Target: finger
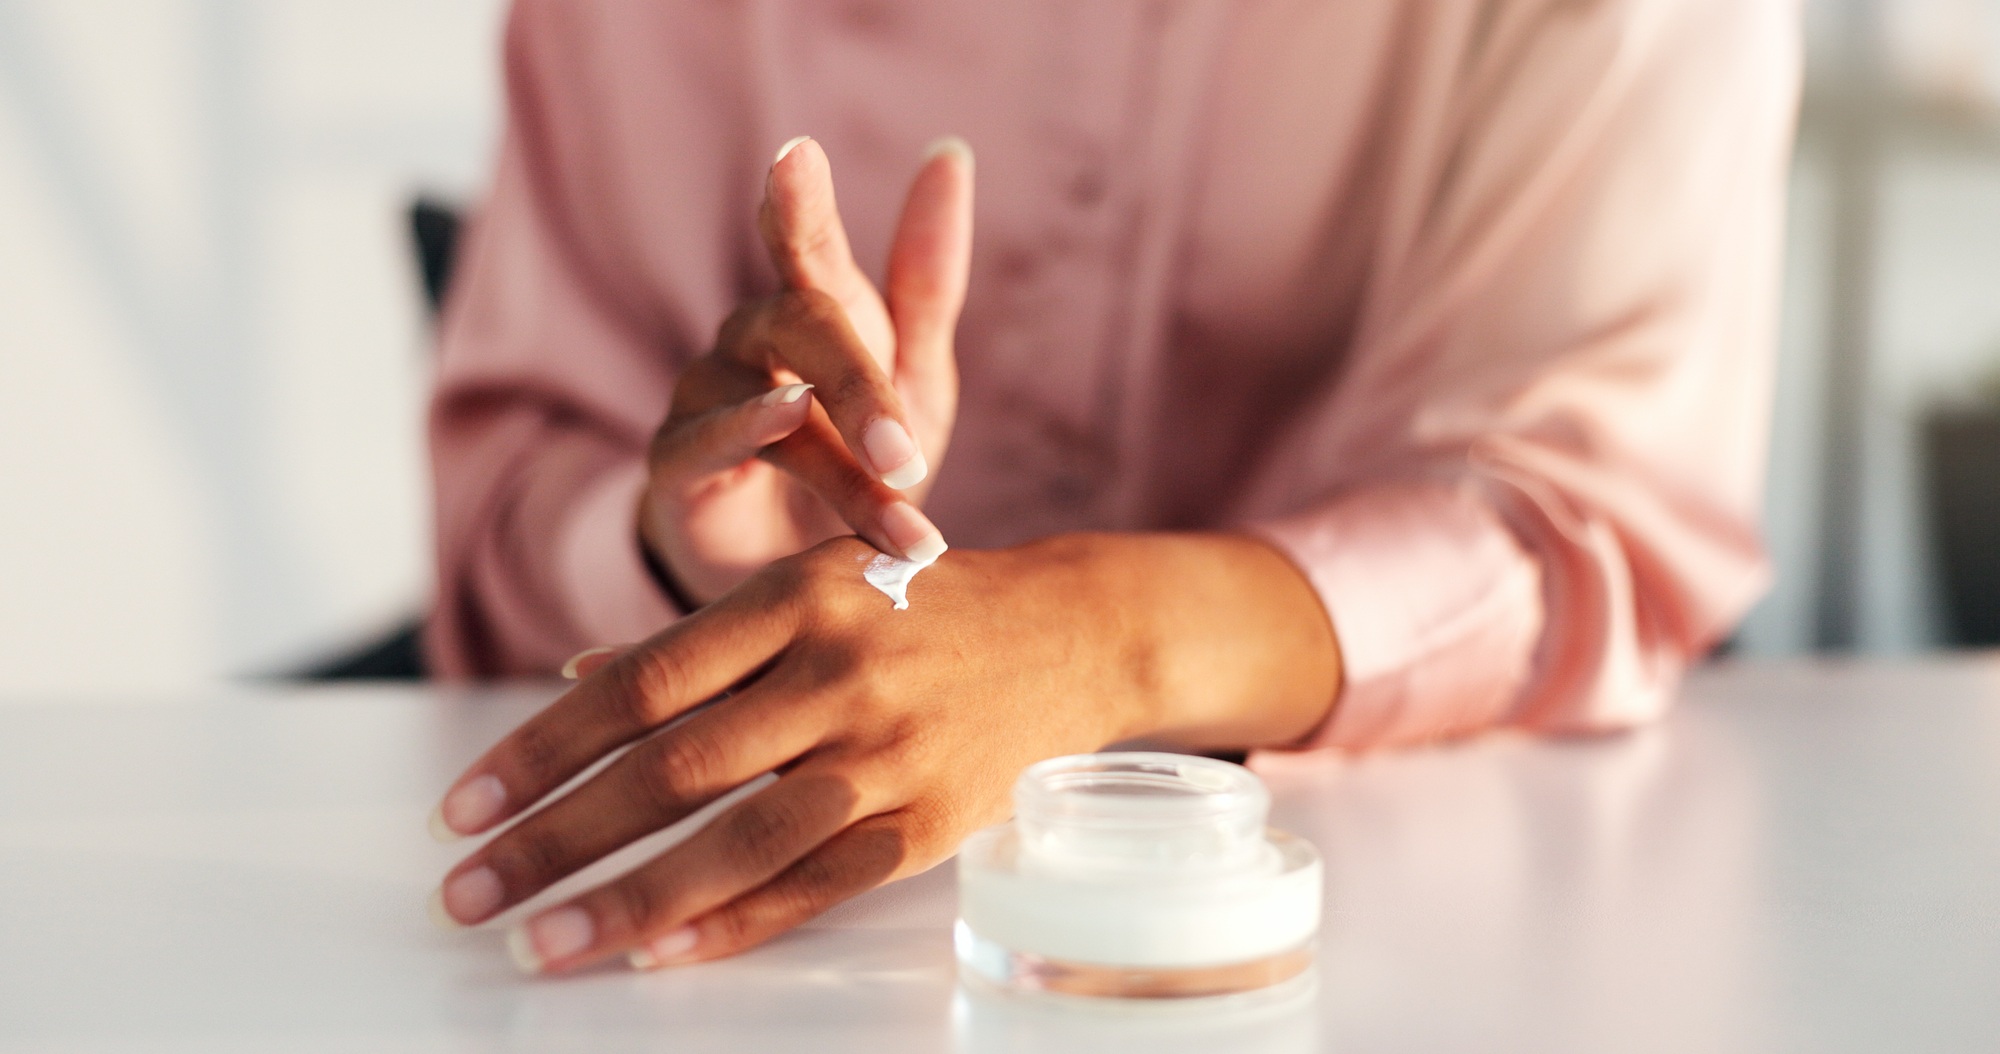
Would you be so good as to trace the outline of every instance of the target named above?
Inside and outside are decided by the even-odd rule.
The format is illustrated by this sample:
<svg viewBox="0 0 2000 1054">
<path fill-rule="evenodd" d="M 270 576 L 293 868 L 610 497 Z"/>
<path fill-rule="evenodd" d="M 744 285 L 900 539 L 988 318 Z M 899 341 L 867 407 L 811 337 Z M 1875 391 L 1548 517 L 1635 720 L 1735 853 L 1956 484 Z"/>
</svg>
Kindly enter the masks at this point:
<svg viewBox="0 0 2000 1054">
<path fill-rule="evenodd" d="M 794 433 L 807 419 L 811 409 L 810 384 L 801 383 L 782 386 L 733 406 L 722 407 L 694 417 L 670 421 L 659 430 L 649 452 L 651 483 L 654 489 L 683 498 L 699 490 L 718 474 L 734 470 L 758 455 L 762 449 Z"/>
<path fill-rule="evenodd" d="M 496 744 L 453 783 L 433 817 L 433 830 L 456 836 L 478 833 L 524 810 L 604 756 L 734 685 L 776 655 L 791 639 L 798 626 L 801 610 L 765 584 L 771 579 L 756 578 L 616 658 Z"/>
<path fill-rule="evenodd" d="M 965 299 L 970 270 L 973 220 L 974 157 L 968 143 L 951 135 L 932 143 L 908 194 L 891 248 L 886 287 L 887 304 L 897 332 L 897 375 L 923 384 L 939 375 L 956 376 L 951 354 L 953 333 Z"/>
<path fill-rule="evenodd" d="M 563 679 L 575 681 L 587 677 L 603 667 L 619 654 L 626 650 L 626 646 L 600 646 L 584 650 L 573 656 L 565 663 L 560 672 Z"/>
<path fill-rule="evenodd" d="M 891 488 L 901 490 L 916 485 L 927 473 L 927 465 L 908 428 L 901 401 L 890 379 L 858 339 L 841 306 L 822 291 L 802 289 L 783 292 L 750 319 L 740 338 L 719 345 L 718 351 L 756 368 L 786 367 L 816 386 L 815 395 L 855 458 Z"/>
<path fill-rule="evenodd" d="M 926 564 L 934 561 L 948 548 L 940 531 L 923 513 L 897 493 L 860 468 L 842 445 L 838 434 L 824 413 L 816 413 L 793 435 L 763 451 L 762 458 L 797 479 L 836 512 L 856 533 L 880 550 Z"/>
<path fill-rule="evenodd" d="M 522 968 L 531 972 L 568 970 L 611 954 L 623 954 L 764 883 L 869 812 L 856 783 L 827 763 L 807 763 L 724 813 L 687 840 L 650 863 L 567 904 L 540 913 L 509 934 L 509 948 Z"/>
<path fill-rule="evenodd" d="M 465 925 L 475 924 L 534 896 L 552 884 L 636 840 L 678 822 L 729 791 L 806 753 L 830 731 L 826 708 L 804 705 L 796 693 L 776 688 L 768 680 L 757 683 L 718 706 L 697 713 L 678 726 L 647 739 L 579 787 L 521 821 L 452 869 L 440 886 L 436 904 L 451 921 Z"/>
<path fill-rule="evenodd" d="M 789 410 L 789 405 L 757 407 L 755 398 L 742 406 L 669 423 L 655 440 L 653 485 L 686 500 L 721 473 L 739 466 L 747 453 L 756 454 L 805 485 L 859 535 L 881 550 L 923 563 L 933 562 L 947 548 L 937 528 L 899 494 L 859 466 L 823 410 L 815 410 L 807 400 L 798 400 L 796 412 L 766 421 L 759 416 Z M 767 400 L 812 386 L 801 384 L 774 390 L 759 398 Z"/>
<path fill-rule="evenodd" d="M 758 219 L 759 231 L 783 283 L 789 288 L 814 289 L 828 294 L 845 306 L 854 307 L 875 296 L 872 284 L 856 263 L 836 203 L 830 163 L 819 143 L 808 137 L 799 137 L 782 146 L 769 172 Z M 870 349 L 880 363 L 887 365 L 892 348 Z"/>
<path fill-rule="evenodd" d="M 762 449 L 759 456 L 805 485 L 858 534 L 880 550 L 928 563 L 947 548 L 930 521 L 857 461 L 823 406 L 806 406 L 804 423 L 783 439 Z M 789 298 L 782 295 L 739 309 L 725 322 L 717 339 L 716 354 L 699 361 L 685 373 L 674 394 L 677 407 L 685 400 L 690 410 L 672 413 L 656 444 L 679 432 L 681 423 L 699 418 L 703 407 L 777 372 L 791 373 L 771 336 L 772 317 Z M 825 294 L 811 292 L 794 298 L 826 306 Z M 840 339 L 837 326 L 827 339 Z M 865 357 L 860 357 L 861 368 L 870 370 Z M 807 310 L 795 304 L 787 310 Z"/>
<path fill-rule="evenodd" d="M 741 952 L 805 922 L 838 903 L 890 881 L 907 864 L 911 851 L 902 828 L 902 812 L 875 815 L 852 825 L 769 882 L 688 923 L 645 941 L 627 955 L 634 968 L 650 969 L 724 957 Z"/>
</svg>

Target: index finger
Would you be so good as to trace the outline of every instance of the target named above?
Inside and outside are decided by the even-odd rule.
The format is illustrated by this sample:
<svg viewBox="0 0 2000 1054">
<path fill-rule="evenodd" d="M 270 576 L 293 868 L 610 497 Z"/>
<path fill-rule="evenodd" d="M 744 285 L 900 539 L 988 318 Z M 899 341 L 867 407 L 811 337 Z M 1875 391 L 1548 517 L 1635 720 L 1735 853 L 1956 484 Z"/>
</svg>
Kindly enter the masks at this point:
<svg viewBox="0 0 2000 1054">
<path fill-rule="evenodd" d="M 789 642 L 797 628 L 796 608 L 755 587 L 738 589 L 680 621 L 604 666 L 492 747 L 455 782 L 433 816 L 432 831 L 444 838 L 475 834 L 525 810 L 612 751 L 639 738 L 731 687 L 771 659 Z"/>
<path fill-rule="evenodd" d="M 855 260 L 837 206 L 829 161 L 818 143 L 805 135 L 785 143 L 767 174 L 765 195 L 759 207 L 757 225 L 770 257 L 786 287 L 816 289 L 832 296 L 847 309 L 865 311 L 870 304 L 879 305 L 873 315 L 880 315 L 880 297 Z M 863 343 L 885 368 L 894 360 L 894 333 L 884 330 L 862 332 Z"/>
<path fill-rule="evenodd" d="M 928 464 L 907 427 L 901 401 L 890 378 L 862 343 L 840 305 L 828 294 L 799 288 L 779 293 L 751 317 L 737 339 L 723 342 L 717 350 L 757 369 L 781 365 L 814 386 L 817 399 L 857 461 L 893 490 L 909 489 L 927 476 Z"/>
</svg>

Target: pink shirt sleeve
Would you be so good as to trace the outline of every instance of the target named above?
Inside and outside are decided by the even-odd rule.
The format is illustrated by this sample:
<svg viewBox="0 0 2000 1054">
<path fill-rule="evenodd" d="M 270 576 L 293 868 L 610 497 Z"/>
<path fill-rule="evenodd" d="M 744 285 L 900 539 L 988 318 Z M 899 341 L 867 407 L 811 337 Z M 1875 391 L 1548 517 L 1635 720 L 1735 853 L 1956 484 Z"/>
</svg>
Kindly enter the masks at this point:
<svg viewBox="0 0 2000 1054">
<path fill-rule="evenodd" d="M 494 182 L 467 235 L 444 318 L 430 426 L 436 500 L 438 592 L 426 640 L 435 675 L 445 678 L 547 674 L 584 647 L 642 639 L 677 615 L 646 569 L 637 538 L 636 512 L 645 474 L 640 457 L 667 404 L 676 359 L 689 353 L 670 322 L 671 308 L 639 290 L 593 232 L 619 217 L 594 201 L 590 141 L 604 117 L 545 87 L 569 74 L 549 7 L 523 2 L 512 12 L 506 42 L 508 121 Z"/>
<path fill-rule="evenodd" d="M 1443 80 L 1453 87 L 1411 102 L 1422 109 L 1386 224 L 1392 244 L 1345 383 L 1369 389 L 1368 412 L 1404 430 L 1399 456 L 1385 460 L 1373 482 L 1337 493 L 1304 512 L 1253 526 L 1304 570 L 1321 595 L 1340 640 L 1347 680 L 1329 720 L 1303 746 L 1352 749 L 1433 740 L 1504 724 L 1554 731 L 1604 730 L 1647 720 L 1664 709 L 1684 667 L 1716 642 L 1764 588 L 1767 573 L 1756 534 L 1770 393 L 1784 188 L 1799 73 L 1796 7 L 1778 2 L 1634 5 L 1501 5 L 1473 67 Z"/>
</svg>

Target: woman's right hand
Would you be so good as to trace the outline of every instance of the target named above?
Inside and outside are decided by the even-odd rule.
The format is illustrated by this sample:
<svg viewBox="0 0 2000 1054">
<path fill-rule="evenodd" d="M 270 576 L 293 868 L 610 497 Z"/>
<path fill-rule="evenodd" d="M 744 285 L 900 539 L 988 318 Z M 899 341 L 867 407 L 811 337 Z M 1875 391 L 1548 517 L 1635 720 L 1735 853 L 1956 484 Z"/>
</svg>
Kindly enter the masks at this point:
<svg viewBox="0 0 2000 1054">
<path fill-rule="evenodd" d="M 953 335 L 970 271 L 973 163 L 970 151 L 960 139 L 942 140 L 928 152 L 909 192 L 891 249 L 885 298 L 855 264 L 836 208 L 829 164 L 818 143 L 806 138 L 787 144 L 770 170 L 758 226 L 785 286 L 777 295 L 740 307 L 722 326 L 715 350 L 689 364 L 676 384 L 671 407 L 649 450 L 649 482 L 639 510 L 640 536 L 690 602 L 706 604 L 771 562 L 852 530 L 881 550 L 928 562 L 946 547 L 940 534 L 918 508 L 948 445 L 958 397 Z"/>
</svg>

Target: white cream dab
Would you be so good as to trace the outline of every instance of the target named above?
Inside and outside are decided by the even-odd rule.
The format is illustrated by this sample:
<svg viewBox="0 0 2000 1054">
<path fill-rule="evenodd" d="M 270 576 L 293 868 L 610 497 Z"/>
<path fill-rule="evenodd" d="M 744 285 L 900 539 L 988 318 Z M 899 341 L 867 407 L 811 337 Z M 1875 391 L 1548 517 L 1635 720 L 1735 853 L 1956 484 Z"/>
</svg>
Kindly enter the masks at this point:
<svg viewBox="0 0 2000 1054">
<path fill-rule="evenodd" d="M 906 610 L 909 606 L 906 591 L 908 585 L 917 573 L 936 561 L 936 556 L 921 561 L 898 558 L 885 554 L 877 554 L 867 565 L 863 572 L 863 578 L 891 599 L 895 610 Z"/>
</svg>

